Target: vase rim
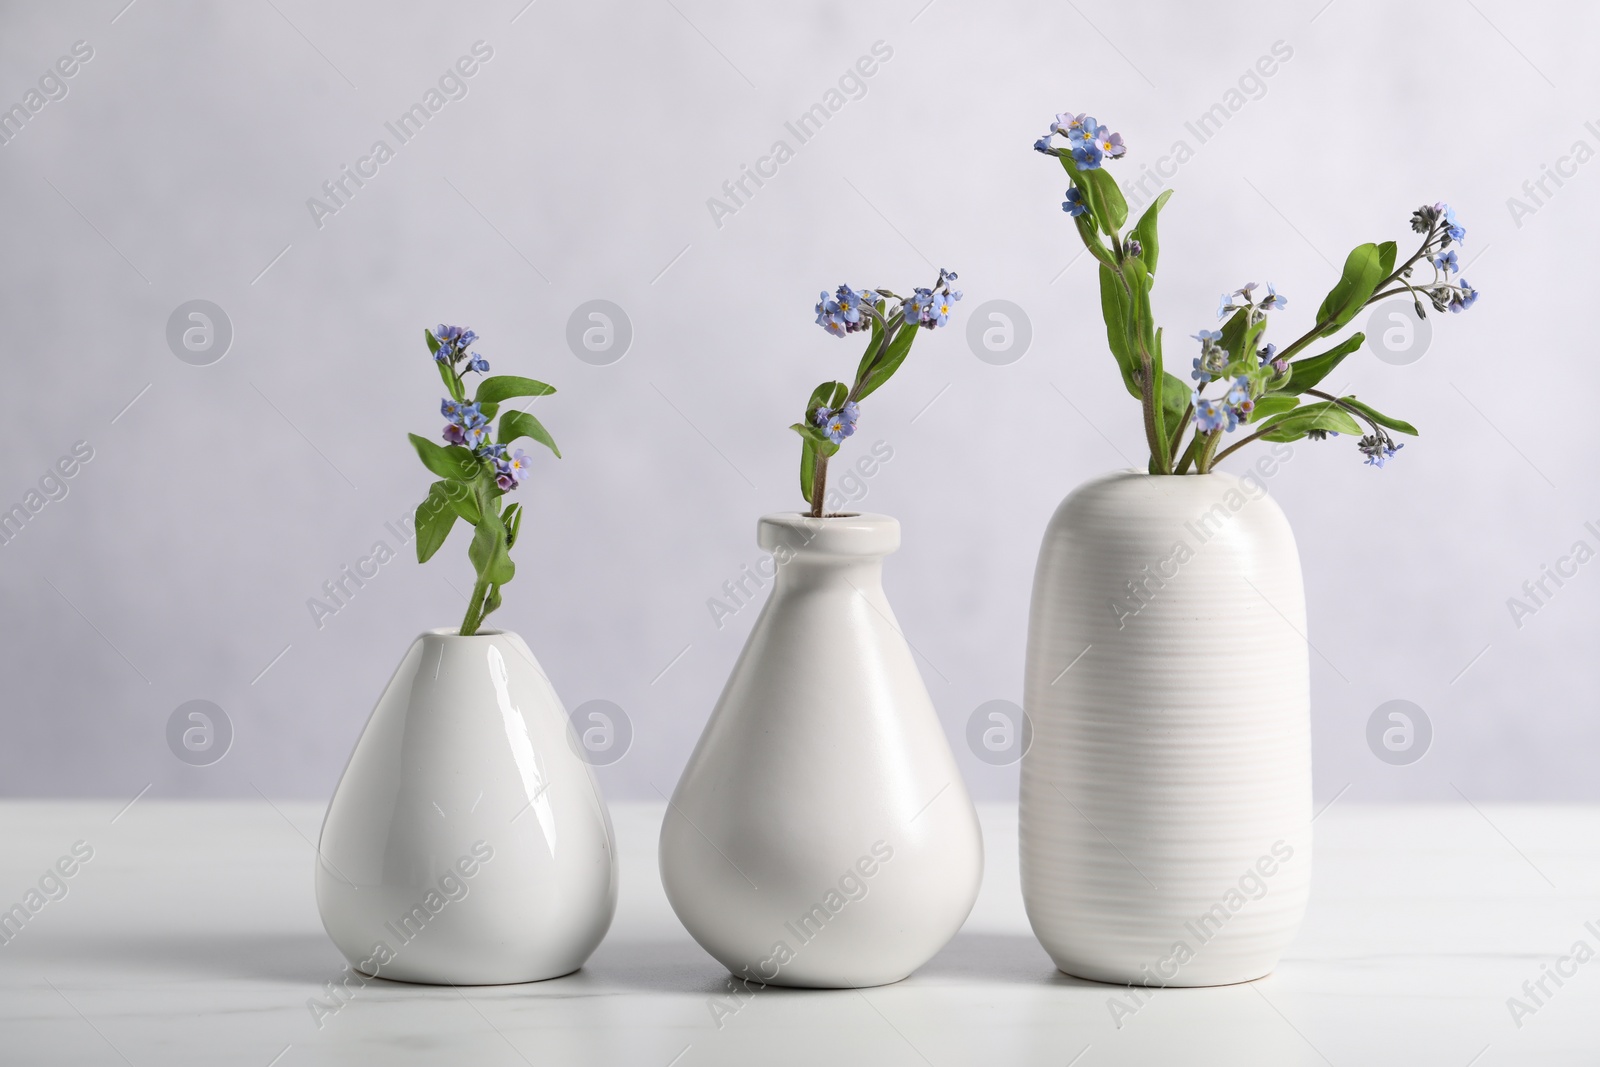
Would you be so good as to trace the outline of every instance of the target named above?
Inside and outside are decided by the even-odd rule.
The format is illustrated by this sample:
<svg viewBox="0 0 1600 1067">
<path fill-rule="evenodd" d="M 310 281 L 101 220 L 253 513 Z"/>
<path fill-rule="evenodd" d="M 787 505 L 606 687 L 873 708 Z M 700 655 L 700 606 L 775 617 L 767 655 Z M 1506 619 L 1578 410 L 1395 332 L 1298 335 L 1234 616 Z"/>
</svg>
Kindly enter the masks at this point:
<svg viewBox="0 0 1600 1067">
<path fill-rule="evenodd" d="M 818 518 L 799 512 L 776 512 L 761 516 L 758 522 L 757 541 L 762 548 L 772 550 L 783 548 L 799 556 L 856 557 L 881 557 L 897 550 L 901 542 L 900 525 L 895 517 L 869 512 L 837 514 Z"/>
<path fill-rule="evenodd" d="M 474 640 L 491 637 L 514 636 L 508 631 L 497 629 L 481 629 L 473 635 L 464 638 L 459 633 L 459 626 L 426 629 L 421 636 L 431 638 L 444 638 L 464 640 Z"/>
</svg>

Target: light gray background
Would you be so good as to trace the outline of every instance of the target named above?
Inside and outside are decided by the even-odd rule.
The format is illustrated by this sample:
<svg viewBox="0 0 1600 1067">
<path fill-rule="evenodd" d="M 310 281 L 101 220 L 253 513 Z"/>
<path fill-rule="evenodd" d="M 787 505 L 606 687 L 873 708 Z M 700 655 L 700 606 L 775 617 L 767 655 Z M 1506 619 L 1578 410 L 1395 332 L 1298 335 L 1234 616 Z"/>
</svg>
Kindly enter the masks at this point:
<svg viewBox="0 0 1600 1067">
<path fill-rule="evenodd" d="M 1447 198 L 1469 228 L 1467 277 L 1485 294 L 1471 315 L 1436 318 L 1432 349 L 1408 367 L 1352 357 L 1347 387 L 1424 430 L 1388 470 L 1363 468 L 1348 440 L 1302 446 L 1270 487 L 1296 526 L 1308 583 L 1319 798 L 1595 799 L 1598 563 L 1590 563 L 1519 630 L 1505 602 L 1596 524 L 1591 318 L 1595 162 L 1518 221 L 1506 202 L 1581 139 L 1600 149 L 1592 52 L 1600 15 L 1581 4 L 1306 2 L 1278 5 L 1107 2 L 739 4 L 704 0 L 403 4 L 106 2 L 0 5 L 0 106 L 14 103 L 79 39 L 95 55 L 0 153 L 0 289 L 7 325 L 0 505 L 11 507 L 80 439 L 95 457 L 0 553 L 0 792 L 17 795 L 327 797 L 385 679 L 417 630 L 457 623 L 470 577 L 461 533 L 425 568 L 389 532 L 428 486 L 403 433 L 436 431 L 439 388 L 419 332 L 439 320 L 473 326 L 496 370 L 536 375 L 561 389 L 537 409 L 567 454 L 538 460 L 516 580 L 495 623 L 523 633 L 569 705 L 612 699 L 632 717 L 633 749 L 600 773 L 610 796 L 648 798 L 669 792 L 755 617 L 750 607 L 717 629 L 705 603 L 758 554 L 755 517 L 799 505 L 792 419 L 814 383 L 851 372 L 861 346 L 828 337 L 811 322 L 816 291 L 842 281 L 909 289 L 948 265 L 967 291 L 954 328 L 923 338 L 897 380 L 871 400 L 847 457 L 882 439 L 895 450 L 859 506 L 900 517 L 905 543 L 885 580 L 976 796 L 1013 797 L 1016 769 L 979 763 L 963 742 L 968 715 L 989 699 L 1019 700 L 1030 577 L 1042 525 L 1074 484 L 1139 456 L 1142 432 L 1105 349 L 1091 265 L 1059 208 L 1065 176 L 1028 147 L 1059 109 L 1090 110 L 1128 138 L 1125 182 L 1183 138 L 1197 151 L 1173 179 L 1156 304 L 1176 370 L 1225 289 L 1270 278 L 1292 300 L 1284 325 L 1300 332 L 1353 243 L 1408 238 L 1415 206 Z M 494 57 L 338 214 L 315 226 L 305 201 L 361 155 L 479 39 Z M 705 204 L 817 100 L 880 39 L 894 54 L 826 127 L 719 229 Z M 237 733 L 228 756 L 209 768 L 180 764 L 164 741 L 171 710 L 198 697 L 225 707 Z M 626 308 L 636 335 L 624 360 L 603 368 L 579 362 L 563 339 L 573 309 L 599 297 Z M 1380 763 L 1364 741 L 1373 708 L 1403 697 L 1427 710 L 1433 749 L 1410 767 Z M 213 366 L 180 363 L 164 340 L 170 312 L 193 298 L 224 307 L 236 336 Z M 966 317 L 991 298 L 1026 308 L 1033 347 L 1009 367 L 982 363 L 966 344 Z M 1280 40 L 1294 53 L 1206 144 L 1186 128 Z M 306 601 L 381 540 L 403 551 L 319 630 Z M 1196 685 L 1249 686 L 1250 648 Z"/>
</svg>

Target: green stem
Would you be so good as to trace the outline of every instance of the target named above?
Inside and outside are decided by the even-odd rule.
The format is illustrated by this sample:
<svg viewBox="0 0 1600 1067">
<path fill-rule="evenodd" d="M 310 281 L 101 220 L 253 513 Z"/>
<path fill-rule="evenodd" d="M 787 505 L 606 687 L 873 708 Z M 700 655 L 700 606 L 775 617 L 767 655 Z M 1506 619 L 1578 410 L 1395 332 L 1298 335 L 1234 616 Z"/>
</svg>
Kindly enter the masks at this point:
<svg viewBox="0 0 1600 1067">
<path fill-rule="evenodd" d="M 1204 435 L 1203 444 L 1197 458 L 1196 467 L 1197 473 L 1205 474 L 1210 472 L 1215 462 L 1214 454 L 1222 434 L 1222 430 L 1214 430 Z"/>
<path fill-rule="evenodd" d="M 1194 459 L 1203 436 L 1197 432 L 1190 440 L 1189 444 L 1175 467 L 1175 473 L 1181 475 L 1186 474 Z"/>
<path fill-rule="evenodd" d="M 1172 471 L 1177 463 L 1179 446 L 1186 431 L 1194 409 L 1192 401 L 1186 407 L 1171 437 L 1169 450 L 1167 458 L 1167 470 Z"/>
<path fill-rule="evenodd" d="M 480 575 L 473 588 L 466 614 L 458 631 L 459 636 L 474 636 L 483 618 L 483 609 L 489 594 L 489 583 L 487 577 Z"/>
<path fill-rule="evenodd" d="M 1374 433 L 1381 433 L 1382 429 L 1378 423 L 1358 408 L 1346 403 L 1344 399 L 1316 389 L 1307 389 L 1307 394 L 1331 401 L 1355 417 L 1360 419 L 1372 427 Z"/>
<path fill-rule="evenodd" d="M 811 493 L 812 505 L 810 517 L 819 519 L 824 517 L 824 508 L 826 484 L 826 471 L 829 457 L 819 453 L 815 459 Z"/>
<path fill-rule="evenodd" d="M 1258 439 L 1266 433 L 1270 431 L 1271 427 L 1263 427 L 1218 453 L 1211 462 L 1214 464 L 1219 462 L 1238 449 Z"/>
</svg>

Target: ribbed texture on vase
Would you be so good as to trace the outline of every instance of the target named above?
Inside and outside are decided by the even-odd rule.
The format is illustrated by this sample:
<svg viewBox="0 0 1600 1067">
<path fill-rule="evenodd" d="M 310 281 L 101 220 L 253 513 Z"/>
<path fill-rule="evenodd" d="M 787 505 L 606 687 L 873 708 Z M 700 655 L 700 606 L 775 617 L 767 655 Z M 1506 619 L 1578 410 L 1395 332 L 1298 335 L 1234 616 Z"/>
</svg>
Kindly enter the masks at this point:
<svg viewBox="0 0 1600 1067">
<path fill-rule="evenodd" d="M 1271 971 L 1304 915 L 1310 868 L 1309 680 L 1303 588 L 1292 531 L 1270 495 L 1230 476 L 1156 477 L 1129 472 L 1088 482 L 1065 501 L 1051 521 L 1041 550 L 1033 594 L 1025 694 L 1034 740 L 1023 761 L 1020 819 L 1023 888 L 1030 922 L 1060 969 L 1082 977 L 1120 983 L 1207 985 L 1252 980 Z"/>
</svg>

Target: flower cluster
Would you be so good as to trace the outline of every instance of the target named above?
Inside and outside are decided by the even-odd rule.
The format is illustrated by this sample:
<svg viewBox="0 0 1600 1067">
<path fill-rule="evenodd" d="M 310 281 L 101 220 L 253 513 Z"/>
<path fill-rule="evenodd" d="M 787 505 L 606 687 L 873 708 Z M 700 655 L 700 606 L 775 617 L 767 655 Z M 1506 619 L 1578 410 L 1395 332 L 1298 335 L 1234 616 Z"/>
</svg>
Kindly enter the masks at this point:
<svg viewBox="0 0 1600 1067">
<path fill-rule="evenodd" d="M 1255 406 L 1252 394 L 1252 384 L 1248 376 L 1239 376 L 1233 380 L 1225 397 L 1220 400 L 1202 397 L 1198 390 L 1193 391 L 1191 396 L 1196 424 L 1199 430 L 1207 433 L 1219 430 L 1230 432 L 1236 429 L 1241 421 L 1247 421 Z"/>
<path fill-rule="evenodd" d="M 493 462 L 496 485 L 503 491 L 510 491 L 518 487 L 527 477 L 531 468 L 529 458 L 522 449 L 509 449 L 504 443 L 490 443 L 489 419 L 483 414 L 480 403 L 459 402 L 446 398 L 441 401 L 441 412 L 448 420 L 442 435 L 446 443 L 471 449 L 475 455 Z"/>
<path fill-rule="evenodd" d="M 1057 115 L 1048 133 L 1034 143 L 1035 151 L 1051 155 L 1069 154 L 1078 170 L 1091 170 L 1101 168 L 1104 159 L 1118 159 L 1127 152 L 1121 134 L 1112 132 L 1091 116 L 1066 112 Z M 1065 149 L 1055 146 L 1051 138 L 1058 135 L 1065 137 L 1067 142 Z"/>
<path fill-rule="evenodd" d="M 464 358 L 468 360 L 466 369 L 486 374 L 491 366 L 479 353 L 467 351 L 477 338 L 474 331 L 457 326 L 440 324 L 430 332 L 439 345 L 434 357 L 438 363 L 453 366 Z"/>
<path fill-rule="evenodd" d="M 870 324 L 869 315 L 863 315 L 863 305 L 870 309 L 875 307 L 879 300 L 878 294 L 870 290 L 856 291 L 841 283 L 833 296 L 823 291 L 815 308 L 817 324 L 822 326 L 830 333 L 839 337 L 868 328 Z"/>
<path fill-rule="evenodd" d="M 837 409 L 820 406 L 813 412 L 812 421 L 836 445 L 854 434 L 859 417 L 859 406 L 853 401 L 847 400 Z"/>
<path fill-rule="evenodd" d="M 816 323 L 835 336 L 843 337 L 869 328 L 875 318 L 882 322 L 886 317 L 877 307 L 891 298 L 902 301 L 897 311 L 887 313 L 889 317 L 903 316 L 904 324 L 932 329 L 947 324 L 954 303 L 964 295 L 950 286 L 959 278 L 957 274 L 941 268 L 935 286 L 915 288 L 910 296 L 902 298 L 887 290 L 862 289 L 858 291 L 842 283 L 832 295 L 822 291 L 815 307 Z"/>
<path fill-rule="evenodd" d="M 961 291 L 951 289 L 951 283 L 957 280 L 958 275 L 941 268 L 938 281 L 932 288 L 916 288 L 910 298 L 905 301 L 903 313 L 907 324 L 932 329 L 946 324 L 954 302 L 958 301 L 963 297 Z"/>
<path fill-rule="evenodd" d="M 1270 313 L 1285 310 L 1289 301 L 1270 284 L 1251 282 L 1221 297 L 1216 309 L 1220 327 L 1193 334 L 1201 349 L 1192 362 L 1193 387 L 1165 369 L 1150 300 L 1160 249 L 1155 239 L 1158 216 L 1172 193 L 1165 189 L 1130 226 L 1129 203 L 1104 162 L 1126 156 L 1123 140 L 1087 114 L 1061 113 L 1032 148 L 1057 159 L 1072 182 L 1060 207 L 1075 223 L 1075 234 L 1100 264 L 1101 308 L 1110 348 L 1128 388 L 1142 405 L 1151 474 L 1207 474 L 1236 450 L 1256 441 L 1288 442 L 1349 434 L 1369 464 L 1381 468 L 1401 448 L 1388 431 L 1415 436 L 1417 429 L 1348 395 L 1340 396 L 1316 388 L 1340 362 L 1362 346 L 1363 334 L 1355 333 L 1319 352 L 1306 350 L 1351 325 L 1363 309 L 1402 293 L 1410 294 L 1420 318 L 1426 303 L 1454 313 L 1473 307 L 1479 294 L 1459 274 L 1462 264 L 1457 248 L 1467 233 L 1450 206 L 1442 202 L 1417 208 L 1410 226 L 1423 237 L 1415 254 L 1397 262 L 1398 246 L 1392 241 L 1362 243 L 1352 250 L 1307 332 L 1280 345 L 1266 341 Z M 1434 277 L 1425 283 L 1411 281 L 1418 266 L 1432 266 Z M 1222 447 L 1223 437 L 1243 424 L 1250 424 L 1232 444 Z"/>
<path fill-rule="evenodd" d="M 489 434 L 488 419 L 484 416 L 478 403 L 458 402 L 445 397 L 441 402 L 441 412 L 448 420 L 441 435 L 447 443 L 479 451 L 485 446 Z"/>
<path fill-rule="evenodd" d="M 1373 433 L 1360 438 L 1357 446 L 1359 451 L 1367 457 L 1364 463 L 1381 469 L 1387 460 L 1394 457 L 1404 445 L 1396 442 L 1380 428 L 1375 427 Z"/>
<path fill-rule="evenodd" d="M 959 275 L 941 268 L 932 286 L 914 288 L 907 296 L 879 286 L 858 290 L 840 284 L 831 295 L 823 290 L 815 307 L 816 323 L 838 338 L 869 330 L 867 349 L 860 360 L 853 382 L 830 381 L 819 384 L 806 402 L 801 419 L 789 427 L 802 438 L 800 486 L 813 518 L 825 518 L 828 462 L 844 441 L 856 432 L 860 416 L 859 402 L 886 383 L 905 361 L 917 336 L 924 330 L 933 330 L 948 324 L 955 303 L 963 294 L 952 287 Z"/>
<path fill-rule="evenodd" d="M 1191 377 L 1203 385 L 1210 382 L 1214 378 L 1221 375 L 1229 359 L 1229 353 L 1219 345 L 1223 332 L 1203 330 L 1192 336 L 1202 344 L 1201 355 L 1194 359 Z"/>
<path fill-rule="evenodd" d="M 1405 287 L 1412 292 L 1419 318 L 1424 314 L 1418 294 L 1426 295 L 1436 311 L 1458 313 L 1468 309 L 1476 302 L 1479 293 L 1460 275 L 1457 250 L 1449 246 L 1464 243 L 1465 230 L 1447 203 L 1420 206 L 1413 214 L 1410 224 L 1413 230 L 1427 235 L 1420 257 L 1426 257 L 1435 270 L 1434 280 L 1426 285 L 1412 287 L 1408 282 Z M 1402 272 L 1406 278 L 1410 278 L 1411 270 Z"/>
<path fill-rule="evenodd" d="M 1249 309 L 1249 320 L 1252 324 L 1261 320 L 1265 312 L 1284 309 L 1287 305 L 1287 298 L 1277 293 L 1272 284 L 1267 282 L 1268 294 L 1258 302 L 1254 299 L 1254 292 L 1259 287 L 1258 283 L 1251 281 L 1232 293 L 1224 293 L 1220 298 L 1218 310 L 1218 319 L 1224 319 L 1241 309 Z"/>
</svg>

